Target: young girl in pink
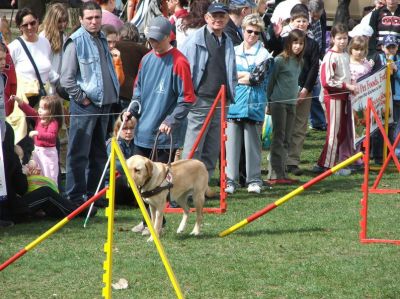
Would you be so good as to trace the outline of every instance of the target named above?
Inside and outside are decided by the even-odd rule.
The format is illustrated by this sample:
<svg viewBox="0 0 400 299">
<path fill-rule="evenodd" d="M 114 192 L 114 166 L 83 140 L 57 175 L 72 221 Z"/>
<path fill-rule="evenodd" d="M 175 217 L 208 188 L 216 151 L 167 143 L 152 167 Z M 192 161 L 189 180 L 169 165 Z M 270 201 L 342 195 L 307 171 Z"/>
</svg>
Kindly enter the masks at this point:
<svg viewBox="0 0 400 299">
<path fill-rule="evenodd" d="M 46 96 L 42 97 L 39 103 L 39 107 L 37 112 L 28 104 L 18 97 L 14 96 L 14 98 L 17 102 L 21 110 L 29 117 L 33 117 L 35 124 L 35 129 L 29 133 L 29 137 L 34 139 L 35 148 L 32 154 L 32 158 L 39 166 L 43 176 L 49 177 L 56 183 L 58 182 L 59 164 L 58 153 L 56 147 L 56 140 L 59 129 L 62 124 L 62 107 L 60 99 L 56 96 Z"/>
<path fill-rule="evenodd" d="M 345 25 L 338 23 L 332 27 L 331 34 L 333 45 L 328 51 L 323 60 L 320 72 L 321 85 L 323 88 L 324 102 L 326 107 L 327 119 L 327 132 L 325 144 L 316 166 L 313 168 L 314 172 L 322 172 L 332 167 L 338 162 L 340 162 L 339 156 L 342 149 L 346 142 L 351 142 L 352 137 L 347 133 L 347 125 L 351 123 L 351 112 L 348 108 L 350 92 L 356 92 L 356 86 L 351 83 L 351 78 L 349 66 L 350 62 L 350 58 L 346 50 L 348 42 L 348 30 Z M 352 173 L 349 169 L 343 169 L 338 172 L 339 175 L 348 175 Z"/>
</svg>

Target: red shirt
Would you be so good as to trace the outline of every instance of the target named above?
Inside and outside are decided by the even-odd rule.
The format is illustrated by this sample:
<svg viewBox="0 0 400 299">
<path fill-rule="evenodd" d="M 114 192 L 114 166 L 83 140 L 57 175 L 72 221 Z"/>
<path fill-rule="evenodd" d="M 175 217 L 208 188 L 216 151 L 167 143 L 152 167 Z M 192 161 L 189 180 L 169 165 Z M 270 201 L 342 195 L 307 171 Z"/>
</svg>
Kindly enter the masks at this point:
<svg viewBox="0 0 400 299">
<path fill-rule="evenodd" d="M 35 130 L 38 131 L 38 135 L 34 137 L 34 145 L 42 147 L 52 147 L 56 146 L 56 140 L 58 133 L 58 122 L 55 120 L 53 120 L 49 123 L 45 125 L 42 124 L 40 119 L 36 110 L 32 108 L 28 103 L 24 103 L 19 105 L 20 109 L 28 116 L 34 118 L 35 122 Z"/>
</svg>

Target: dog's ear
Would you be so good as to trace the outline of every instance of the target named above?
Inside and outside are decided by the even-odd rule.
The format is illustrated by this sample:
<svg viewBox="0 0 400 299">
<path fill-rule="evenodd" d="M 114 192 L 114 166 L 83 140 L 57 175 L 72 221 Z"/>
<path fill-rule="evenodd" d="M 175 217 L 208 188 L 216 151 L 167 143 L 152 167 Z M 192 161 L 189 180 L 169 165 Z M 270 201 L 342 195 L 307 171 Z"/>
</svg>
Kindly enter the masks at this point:
<svg viewBox="0 0 400 299">
<path fill-rule="evenodd" d="M 153 164 L 151 160 L 147 160 L 145 164 L 146 169 L 149 177 L 150 176 L 151 176 L 153 172 Z"/>
</svg>

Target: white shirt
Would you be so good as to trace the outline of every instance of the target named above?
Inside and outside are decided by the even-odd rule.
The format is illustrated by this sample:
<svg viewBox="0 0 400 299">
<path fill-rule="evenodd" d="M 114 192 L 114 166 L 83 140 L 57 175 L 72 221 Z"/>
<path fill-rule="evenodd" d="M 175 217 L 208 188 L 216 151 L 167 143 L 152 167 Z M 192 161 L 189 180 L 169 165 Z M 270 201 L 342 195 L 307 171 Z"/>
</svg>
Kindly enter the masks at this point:
<svg viewBox="0 0 400 299">
<path fill-rule="evenodd" d="M 50 63 L 51 47 L 49 42 L 46 38 L 39 36 L 37 42 L 32 42 L 24 41 L 35 62 L 39 72 L 41 78 L 43 83 L 49 82 L 55 82 L 58 78 L 57 73 L 53 72 L 51 62 Z M 23 77 L 27 80 L 38 80 L 33 66 L 27 55 L 24 50 L 20 42 L 17 39 L 12 42 L 9 45 L 10 54 L 15 66 L 16 74 Z"/>
</svg>

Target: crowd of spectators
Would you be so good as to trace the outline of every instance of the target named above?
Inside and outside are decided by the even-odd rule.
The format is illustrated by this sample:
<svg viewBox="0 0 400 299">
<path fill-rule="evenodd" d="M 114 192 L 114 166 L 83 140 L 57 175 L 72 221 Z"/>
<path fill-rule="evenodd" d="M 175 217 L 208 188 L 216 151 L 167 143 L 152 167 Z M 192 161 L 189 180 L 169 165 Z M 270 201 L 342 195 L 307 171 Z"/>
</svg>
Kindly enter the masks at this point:
<svg viewBox="0 0 400 299">
<path fill-rule="evenodd" d="M 351 111 L 351 96 L 358 93 L 357 80 L 388 64 L 391 72 L 394 122 L 389 136 L 392 140 L 400 133 L 400 57 L 397 53 L 400 39 L 400 6 L 397 0 L 375 1 L 376 7 L 351 32 L 344 24 L 336 23 L 328 33 L 323 0 L 281 0 L 270 17 L 267 13 L 266 0 L 230 0 L 225 3 L 206 0 L 167 0 L 167 7 L 159 7 L 159 11 L 168 12 L 169 16 L 143 17 L 146 22 L 145 41 L 131 22 L 123 23 L 119 10 L 122 4 L 112 0 L 83 1 L 79 11 L 79 27 L 68 29 L 69 15 L 66 6 L 61 3 L 50 4 L 42 22 L 31 7 L 19 7 L 14 21 L 21 35 L 6 46 L 3 40 L 0 46 L 0 114 L 7 196 L 0 198 L 0 227 L 31 217 L 63 217 L 83 203 L 108 182 L 101 179 L 110 149 L 110 137 L 116 137 L 126 159 L 135 154 L 151 156 L 157 133 L 161 132 L 155 151 L 160 161 L 167 162 L 172 157 L 188 157 L 222 84 L 226 86 L 227 123 L 227 185 L 225 191 L 231 194 L 244 185 L 249 193 L 261 193 L 266 185 L 299 183 L 293 176 L 302 176 L 301 155 L 308 128 L 326 131 L 326 143 L 312 171 L 320 174 L 363 148 L 354 148 Z M 193 156 L 205 163 L 211 180 L 220 155 L 220 103 Z M 273 130 L 267 177 L 264 181 L 261 175 L 261 130 L 266 114 L 271 114 Z M 118 203 L 134 202 L 125 177 L 118 178 Z M 382 139 L 373 137 L 372 154 L 376 161 L 382 161 Z M 127 7 L 129 17 L 136 21 L 135 10 L 142 3 L 129 0 Z M 347 176 L 362 168 L 361 162 L 344 169 L 337 174 Z M 67 146 L 66 154 L 61 151 L 60 133 L 64 129 Z M 144 233 L 145 228 L 142 222 L 134 231 Z M 66 165 L 64 181 L 62 164 L 63 160 Z M 395 153 L 400 155 L 400 145 Z"/>
</svg>

